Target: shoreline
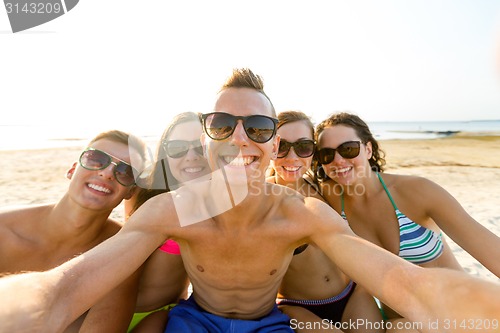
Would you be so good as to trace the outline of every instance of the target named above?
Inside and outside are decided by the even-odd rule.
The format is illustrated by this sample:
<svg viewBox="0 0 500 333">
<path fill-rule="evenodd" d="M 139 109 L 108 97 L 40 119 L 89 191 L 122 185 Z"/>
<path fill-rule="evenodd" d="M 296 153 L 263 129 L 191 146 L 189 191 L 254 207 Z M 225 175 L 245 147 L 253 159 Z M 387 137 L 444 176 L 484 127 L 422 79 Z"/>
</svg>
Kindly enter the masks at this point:
<svg viewBox="0 0 500 333">
<path fill-rule="evenodd" d="M 380 142 L 405 141 L 428 140 L 436 140 L 448 138 L 470 138 L 481 139 L 493 138 L 497 139 L 500 138 L 500 131 L 468 131 L 447 129 L 431 130 L 399 130 L 392 129 L 388 130 L 372 130 L 375 139 Z M 36 142 L 23 140 L 15 140 L 16 136 L 10 136 L 9 139 L 3 138 L 4 143 L 0 143 L 0 152 L 15 151 L 34 151 L 52 149 L 63 149 L 84 148 L 91 138 L 74 138 L 76 137 L 49 138 L 39 137 Z M 156 142 L 160 139 L 162 133 L 154 135 L 139 135 L 149 146 L 156 146 Z M 2 137 L 0 132 L 0 139 Z"/>
</svg>

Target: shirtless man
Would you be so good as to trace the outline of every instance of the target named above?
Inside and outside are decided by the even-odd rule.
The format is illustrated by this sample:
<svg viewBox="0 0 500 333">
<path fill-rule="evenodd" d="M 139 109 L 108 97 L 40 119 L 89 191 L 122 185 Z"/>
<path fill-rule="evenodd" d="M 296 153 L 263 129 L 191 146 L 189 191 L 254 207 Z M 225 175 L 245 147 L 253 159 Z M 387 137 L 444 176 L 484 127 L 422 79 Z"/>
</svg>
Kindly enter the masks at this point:
<svg viewBox="0 0 500 333">
<path fill-rule="evenodd" d="M 68 190 L 57 203 L 2 210 L 0 214 L 0 273 L 16 273 L 24 271 L 43 271 L 55 267 L 88 250 L 117 233 L 121 226 L 118 222 L 109 217 L 112 211 L 122 200 L 130 197 L 134 190 L 134 179 L 130 165 L 129 146 L 129 134 L 119 131 L 110 131 L 99 134 L 89 143 L 89 147 L 82 154 L 78 164 L 74 163 L 67 173 L 67 177 L 70 181 Z M 136 288 L 133 275 L 98 302 L 88 311 L 86 316 L 82 316 L 68 327 L 64 332 L 123 332 L 127 326 L 134 308 Z M 130 146 L 130 151 L 140 159 L 144 153 L 144 147 L 137 141 L 136 146 Z"/>
<path fill-rule="evenodd" d="M 166 332 L 210 332 L 227 331 L 231 328 L 236 332 L 254 331 L 263 332 L 269 331 L 292 332 L 287 319 L 276 310 L 275 298 L 282 278 L 291 260 L 294 249 L 305 243 L 314 243 L 352 279 L 412 321 L 423 322 L 423 332 L 441 332 L 425 325 L 431 320 L 449 320 L 497 318 L 500 311 L 500 300 L 491 298 L 491 294 L 500 292 L 500 285 L 475 279 L 463 273 L 439 269 L 420 268 L 354 235 L 335 211 L 315 198 L 305 198 L 296 192 L 265 181 L 265 171 L 271 158 L 276 155 L 279 141 L 266 118 L 275 116 L 272 104 L 262 90 L 261 80 L 248 70 L 237 70 L 218 95 L 214 115 L 204 115 L 205 133 L 202 137 L 209 163 L 214 170 L 222 168 L 229 174 L 244 171 L 245 176 L 230 185 L 230 194 L 246 186 L 248 193 L 242 202 L 234 199 L 235 206 L 224 212 L 216 210 L 212 217 L 185 225 L 178 217 L 175 201 L 184 198 L 197 210 L 212 212 L 222 191 L 201 193 L 203 200 L 192 202 L 189 192 L 167 193 L 158 195 L 142 205 L 119 232 L 99 246 L 49 272 L 16 276 L 0 280 L 0 291 L 8 285 L 26 286 L 30 280 L 38 278 L 42 286 L 23 292 L 31 296 L 19 311 L 0 310 L 0 318 L 12 317 L 4 324 L 14 330 L 20 315 L 34 329 L 51 322 L 53 331 L 78 314 L 139 267 L 150 254 L 169 237 L 179 243 L 183 260 L 193 286 L 192 298 L 172 309 Z M 456 326 L 456 332 L 469 330 Z M 208 188 L 220 185 L 208 183 Z"/>
</svg>

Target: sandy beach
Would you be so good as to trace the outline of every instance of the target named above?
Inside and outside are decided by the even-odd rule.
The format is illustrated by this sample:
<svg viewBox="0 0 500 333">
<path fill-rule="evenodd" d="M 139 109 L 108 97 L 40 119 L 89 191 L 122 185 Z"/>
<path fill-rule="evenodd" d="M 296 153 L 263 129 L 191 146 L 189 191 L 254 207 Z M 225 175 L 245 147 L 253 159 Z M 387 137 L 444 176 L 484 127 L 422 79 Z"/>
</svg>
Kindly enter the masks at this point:
<svg viewBox="0 0 500 333">
<path fill-rule="evenodd" d="M 386 153 L 386 172 L 391 173 L 419 175 L 431 179 L 449 191 L 475 219 L 500 237 L 500 134 L 493 133 L 487 136 L 459 135 L 440 139 L 424 140 L 398 140 L 380 141 L 381 147 Z M 0 207 L 15 205 L 36 204 L 51 202 L 58 200 L 67 188 L 68 181 L 64 175 L 73 162 L 77 161 L 81 151 L 81 147 L 53 149 L 14 151 L 0 151 L 0 162 L 2 169 L 0 176 Z M 500 280 L 496 277 L 448 238 L 454 252 L 463 267 L 471 274 L 494 281 Z M 112 216 L 123 220 L 123 207 L 119 205 Z"/>
</svg>

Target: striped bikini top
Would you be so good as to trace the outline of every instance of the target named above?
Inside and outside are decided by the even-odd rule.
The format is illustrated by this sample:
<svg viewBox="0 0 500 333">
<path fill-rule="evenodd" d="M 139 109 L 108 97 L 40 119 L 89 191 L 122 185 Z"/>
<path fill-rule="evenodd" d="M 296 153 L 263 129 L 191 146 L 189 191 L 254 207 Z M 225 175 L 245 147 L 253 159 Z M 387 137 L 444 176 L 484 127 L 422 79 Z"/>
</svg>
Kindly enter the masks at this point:
<svg viewBox="0 0 500 333">
<path fill-rule="evenodd" d="M 443 252 L 442 234 L 440 232 L 439 234 L 414 222 L 402 213 L 397 207 L 387 187 L 379 173 L 376 173 L 384 189 L 390 200 L 395 211 L 399 226 L 400 238 L 399 257 L 416 264 L 421 264 L 426 263 L 438 258 Z M 341 215 L 347 222 L 347 217 L 344 210 L 344 199 L 342 194 L 341 197 Z"/>
</svg>

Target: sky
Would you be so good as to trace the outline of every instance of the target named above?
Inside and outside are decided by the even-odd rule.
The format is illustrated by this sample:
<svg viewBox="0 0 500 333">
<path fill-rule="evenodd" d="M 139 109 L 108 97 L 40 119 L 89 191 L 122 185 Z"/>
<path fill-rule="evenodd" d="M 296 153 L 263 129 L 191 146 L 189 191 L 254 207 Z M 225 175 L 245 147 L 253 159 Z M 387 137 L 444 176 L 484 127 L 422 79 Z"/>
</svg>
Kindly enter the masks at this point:
<svg viewBox="0 0 500 333">
<path fill-rule="evenodd" d="M 0 125 L 31 125 L 77 136 L 88 132 L 92 136 L 105 129 L 117 128 L 141 134 L 147 132 L 160 133 L 174 114 L 186 111 L 211 112 L 215 93 L 234 67 L 248 67 L 263 77 L 266 91 L 278 111 L 301 110 L 318 122 L 337 110 L 355 112 L 367 121 L 466 120 L 500 119 L 500 67 L 498 62 L 500 43 L 500 0 L 350 0 L 319 0 L 303 1 L 289 0 L 219 1 L 111 0 L 99 1 L 81 0 L 74 9 L 57 19 L 24 32 L 12 34 L 6 11 L 0 8 Z"/>
</svg>

